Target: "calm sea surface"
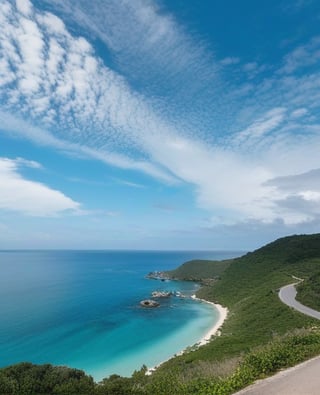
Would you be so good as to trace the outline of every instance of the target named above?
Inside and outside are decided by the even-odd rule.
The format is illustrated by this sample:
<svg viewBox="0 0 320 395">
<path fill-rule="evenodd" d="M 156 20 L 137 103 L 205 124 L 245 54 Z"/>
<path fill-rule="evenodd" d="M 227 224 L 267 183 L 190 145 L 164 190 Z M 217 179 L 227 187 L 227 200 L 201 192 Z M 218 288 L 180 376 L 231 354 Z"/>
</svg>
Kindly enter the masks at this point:
<svg viewBox="0 0 320 395">
<path fill-rule="evenodd" d="M 193 283 L 172 281 L 166 282 L 144 279 L 148 271 L 172 269 L 190 259 L 225 259 L 241 255 L 241 252 L 187 252 L 87 251 L 0 251 L 0 362 L 1 366 L 23 361 L 58 364 L 83 369 L 97 380 L 114 373 L 128 376 L 144 364 L 151 367 L 168 358 L 177 352 L 194 343 L 205 334 L 217 319 L 217 312 L 210 305 L 186 299 L 172 298 L 161 301 L 161 307 L 154 309 L 144 309 L 139 306 L 139 301 L 148 298 L 153 290 L 175 290 L 190 295 L 196 291 L 197 285 Z"/>
</svg>

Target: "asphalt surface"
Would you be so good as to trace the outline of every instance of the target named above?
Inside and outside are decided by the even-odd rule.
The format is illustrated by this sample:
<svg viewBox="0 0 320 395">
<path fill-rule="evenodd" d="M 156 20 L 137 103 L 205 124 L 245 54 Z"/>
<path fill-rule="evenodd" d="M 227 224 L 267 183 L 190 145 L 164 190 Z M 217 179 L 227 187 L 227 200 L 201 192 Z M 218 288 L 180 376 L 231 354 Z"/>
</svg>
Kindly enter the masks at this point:
<svg viewBox="0 0 320 395">
<path fill-rule="evenodd" d="M 320 395 L 320 357 L 317 357 L 291 368 L 287 369 L 269 378 L 257 382 L 233 395 Z M 296 283 L 282 287 L 279 292 L 279 297 L 282 302 L 302 313 L 320 320 L 320 312 L 319 312 L 301 304 L 295 299 L 297 292 L 295 288 Z"/>
<path fill-rule="evenodd" d="M 316 357 L 292 368 L 283 371 L 269 378 L 259 381 L 235 394 L 234 395 L 320 395 L 320 357 Z"/>
<path fill-rule="evenodd" d="M 295 284 L 291 284 L 281 288 L 279 292 L 279 297 L 282 302 L 300 312 L 311 317 L 315 318 L 320 320 L 320 312 L 319 312 L 301 304 L 295 299 L 297 292 L 295 288 Z M 319 395 L 320 395 L 320 387 L 319 389 Z"/>
</svg>

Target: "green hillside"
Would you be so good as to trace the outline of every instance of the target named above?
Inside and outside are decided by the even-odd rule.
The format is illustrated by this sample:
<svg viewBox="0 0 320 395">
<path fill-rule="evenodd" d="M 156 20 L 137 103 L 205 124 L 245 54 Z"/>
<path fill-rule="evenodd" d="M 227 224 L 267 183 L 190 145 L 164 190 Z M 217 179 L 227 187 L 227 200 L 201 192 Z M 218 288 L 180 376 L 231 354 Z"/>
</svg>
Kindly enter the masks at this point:
<svg viewBox="0 0 320 395">
<path fill-rule="evenodd" d="M 317 310 L 320 311 L 320 271 L 319 271 L 304 279 L 304 281 L 299 284 L 297 288 L 298 292 L 297 299 L 298 300 L 305 305 Z"/>
<path fill-rule="evenodd" d="M 162 365 L 150 376 L 145 376 L 145 369 L 135 373 L 131 379 L 114 375 L 93 387 L 89 378 L 79 377 L 85 385 L 91 386 L 90 394 L 181 395 L 225 395 L 230 394 L 259 378 L 265 377 L 280 369 L 290 366 L 320 353 L 320 322 L 295 311 L 282 303 L 278 296 L 278 291 L 281 286 L 297 281 L 292 276 L 305 279 L 299 288 L 298 298 L 304 303 L 308 304 L 316 303 L 311 307 L 319 308 L 320 252 L 320 234 L 285 237 L 275 241 L 253 252 L 232 260 L 216 262 L 198 260 L 187 262 L 175 270 L 167 273 L 170 277 L 186 280 L 216 279 L 199 289 L 197 296 L 207 300 L 217 302 L 228 308 L 229 312 L 228 317 L 223 326 L 221 336 L 215 336 L 210 343 L 199 348 L 191 347 L 189 351 L 168 361 Z M 19 394 L 20 377 L 27 377 L 16 369 L 0 369 L 0 388 L 16 388 L 10 394 Z M 68 383 L 70 389 L 80 384 L 72 378 L 73 383 Z M 31 388 L 35 377 L 31 377 L 27 384 Z M 71 393 L 62 391 L 49 393 Z M 55 386 L 53 381 L 51 388 Z"/>
<path fill-rule="evenodd" d="M 231 264 L 232 260 L 215 261 L 205 260 L 192 260 L 186 262 L 177 268 L 177 269 L 165 272 L 166 275 L 173 279 L 197 281 L 205 279 L 215 279 L 219 278 L 229 265 Z"/>
<path fill-rule="evenodd" d="M 220 281 L 218 281 L 212 289 L 202 289 L 201 294 L 205 296 L 218 298 L 221 303 L 231 307 L 234 303 L 238 302 L 243 298 L 254 297 L 259 288 L 264 289 L 274 290 L 287 283 L 294 282 L 291 276 L 306 278 L 317 272 L 320 267 L 320 234 L 310 235 L 292 236 L 279 239 L 253 252 L 248 253 L 242 257 L 234 259 L 232 263 L 225 271 Z"/>
<path fill-rule="evenodd" d="M 212 365 L 218 370 L 224 365 L 224 374 L 231 373 L 239 361 L 249 351 L 265 345 L 277 338 L 298 329 L 318 326 L 319 322 L 293 310 L 281 303 L 278 296 L 278 289 L 282 286 L 294 282 L 293 276 L 306 278 L 320 270 L 320 234 L 308 236 L 307 235 L 286 237 L 275 241 L 253 252 L 232 260 L 219 279 L 213 286 L 203 287 L 199 290 L 197 296 L 227 306 L 229 310 L 229 316 L 223 327 L 222 334 L 207 345 L 191 353 L 186 354 L 172 360 L 162 366 L 156 374 L 162 374 L 175 371 L 178 376 L 189 377 L 198 374 L 203 379 L 206 371 L 208 378 L 214 376 Z"/>
</svg>

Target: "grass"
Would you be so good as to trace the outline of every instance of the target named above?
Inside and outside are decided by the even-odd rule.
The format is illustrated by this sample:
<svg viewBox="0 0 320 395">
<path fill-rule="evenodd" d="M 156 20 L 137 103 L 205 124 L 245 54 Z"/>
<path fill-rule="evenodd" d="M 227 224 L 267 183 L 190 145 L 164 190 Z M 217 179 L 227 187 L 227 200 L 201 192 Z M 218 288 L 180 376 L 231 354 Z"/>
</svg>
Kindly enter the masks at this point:
<svg viewBox="0 0 320 395">
<path fill-rule="evenodd" d="M 300 302 L 307 306 L 320 311 L 320 270 L 307 278 L 297 286 L 298 293 L 297 298 Z M 318 264 L 320 268 L 320 260 Z"/>
<path fill-rule="evenodd" d="M 200 375 L 194 374 L 177 374 L 172 370 L 153 377 L 144 387 L 145 392 L 140 393 L 149 394 L 165 395 L 168 393 L 175 395 L 185 394 L 194 395 L 230 395 L 257 380 L 268 376 L 284 368 L 293 366 L 320 353 L 320 331 L 317 329 L 302 329 L 283 336 L 277 336 L 265 345 L 257 347 L 244 355 L 232 366 L 227 367 L 232 370 L 226 374 L 218 375 L 216 373 L 221 370 L 217 363 L 213 363 L 211 367 L 216 367 L 217 369 L 212 377 L 208 372 L 209 364 L 204 364 L 204 370 Z M 169 388 L 171 392 L 166 392 Z"/>
<path fill-rule="evenodd" d="M 177 269 L 165 272 L 165 274 L 174 279 L 186 280 L 195 281 L 202 281 L 206 279 L 218 279 L 222 274 L 229 266 L 233 260 L 212 261 L 208 260 L 192 260 L 187 262 L 186 262 L 179 267 Z"/>
</svg>

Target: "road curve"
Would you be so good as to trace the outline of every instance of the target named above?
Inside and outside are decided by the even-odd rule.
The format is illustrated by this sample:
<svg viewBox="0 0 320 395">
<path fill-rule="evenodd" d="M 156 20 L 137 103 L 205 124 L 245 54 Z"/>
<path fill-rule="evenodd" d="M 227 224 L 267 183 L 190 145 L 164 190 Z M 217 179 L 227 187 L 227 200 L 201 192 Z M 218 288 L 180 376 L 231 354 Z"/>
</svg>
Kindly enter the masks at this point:
<svg viewBox="0 0 320 395">
<path fill-rule="evenodd" d="M 320 312 L 303 305 L 295 299 L 297 292 L 295 286 L 298 283 L 295 283 L 282 287 L 279 292 L 279 297 L 282 302 L 300 312 L 311 317 L 315 318 L 320 320 Z M 320 389 L 319 392 L 320 394 Z"/>
<path fill-rule="evenodd" d="M 248 387 L 233 395 L 320 395 L 320 357 L 317 357 L 300 364 L 292 368 L 287 369 L 278 373 L 273 376 L 263 380 L 260 380 Z M 295 286 L 298 282 L 282 287 L 279 292 L 279 299 L 285 304 L 306 315 L 320 320 L 320 312 L 303 305 L 295 299 L 297 292 Z"/>
<path fill-rule="evenodd" d="M 261 380 L 233 395 L 319 395 L 320 391 L 320 357 L 317 357 L 300 364 L 292 368 L 290 368 L 280 372 L 273 376 L 263 380 Z"/>
</svg>

